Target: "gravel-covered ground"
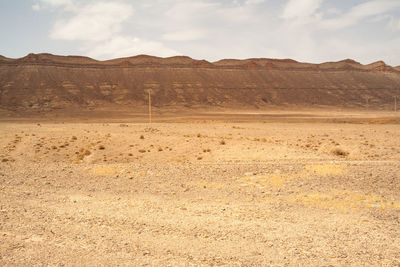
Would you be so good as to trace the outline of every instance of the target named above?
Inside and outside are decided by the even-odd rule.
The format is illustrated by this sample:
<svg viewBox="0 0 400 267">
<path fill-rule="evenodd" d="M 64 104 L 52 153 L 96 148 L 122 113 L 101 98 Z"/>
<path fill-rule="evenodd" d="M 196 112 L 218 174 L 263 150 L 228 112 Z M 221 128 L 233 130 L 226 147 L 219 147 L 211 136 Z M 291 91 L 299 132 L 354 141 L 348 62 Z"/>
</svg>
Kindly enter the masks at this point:
<svg viewBox="0 0 400 267">
<path fill-rule="evenodd" d="M 131 123 L 0 123 L 0 265 L 5 266 L 400 266 L 400 124 L 246 122 L 242 123 L 208 122 L 139 124 Z"/>
</svg>

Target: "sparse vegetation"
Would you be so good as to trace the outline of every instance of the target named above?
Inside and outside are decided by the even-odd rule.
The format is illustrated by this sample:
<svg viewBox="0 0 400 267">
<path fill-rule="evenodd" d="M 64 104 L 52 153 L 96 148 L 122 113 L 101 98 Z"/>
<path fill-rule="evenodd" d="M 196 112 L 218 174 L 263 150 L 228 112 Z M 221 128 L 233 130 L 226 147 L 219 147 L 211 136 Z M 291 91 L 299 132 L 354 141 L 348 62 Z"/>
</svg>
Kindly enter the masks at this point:
<svg viewBox="0 0 400 267">
<path fill-rule="evenodd" d="M 231 127 L 234 129 L 246 129 L 244 127 L 234 126 Z"/>
<path fill-rule="evenodd" d="M 21 242 L 21 226 L 28 238 L 22 242 L 27 245 L 32 243 L 41 255 L 54 248 L 57 258 L 65 250 L 72 250 L 81 245 L 92 251 L 93 264 L 101 263 L 103 253 L 106 263 L 119 253 L 127 253 L 126 249 L 133 248 L 120 265 L 129 264 L 134 257 L 152 263 L 156 259 L 172 259 L 170 255 L 178 253 L 178 260 L 193 256 L 193 264 L 218 265 L 232 265 L 232 259 L 252 265 L 263 263 L 275 240 L 299 231 L 308 233 L 280 243 L 276 249 L 279 254 L 291 249 L 289 257 L 296 257 L 293 262 L 305 265 L 352 264 L 358 266 L 364 265 L 354 253 L 361 249 L 357 238 L 348 240 L 349 234 L 359 232 L 369 240 L 376 240 L 376 251 L 365 250 L 365 265 L 371 259 L 378 265 L 377 253 L 394 259 L 397 251 L 390 251 L 396 231 L 399 201 L 396 197 L 398 171 L 397 162 L 400 157 L 400 125 L 366 125 L 303 123 L 269 123 L 264 126 L 257 116 L 257 122 L 241 122 L 246 130 L 231 129 L 236 123 L 157 123 L 162 131 L 155 133 L 143 132 L 143 124 L 130 123 L 128 128 L 121 128 L 117 122 L 106 128 L 98 123 L 75 125 L 44 124 L 40 129 L 36 126 L 21 127 L 20 123 L 1 128 L 0 175 L 3 193 L 6 197 L 2 203 L 6 235 L 3 243 L 10 248 Z M 218 238 L 214 243 L 224 242 L 223 258 L 199 257 L 200 253 L 213 256 L 213 246 L 208 250 L 210 233 Z M 25 255 L 23 249 L 6 250 L 17 263 L 22 262 L 21 254 L 28 261 L 33 258 L 29 250 Z M 264 242 L 262 246 L 247 248 L 248 244 L 241 239 L 244 224 L 247 228 L 246 235 L 249 239 Z M 54 247 L 52 240 L 60 235 L 77 242 L 63 244 L 62 248 Z M 347 240 L 344 250 L 332 250 L 330 244 L 337 239 Z M 189 249 L 169 242 L 159 242 L 170 238 L 175 242 L 194 243 Z M 36 128 L 37 137 L 27 137 L 20 131 Z M 310 211 L 319 218 L 323 229 L 310 221 Z M 317 254 L 304 260 L 300 256 L 310 250 Z M 361 213 L 377 215 L 363 217 L 366 221 L 355 222 Z M 57 210 L 57 220 L 48 228 L 48 218 L 54 217 Z M 382 224 L 383 215 L 385 224 L 380 229 L 368 229 L 372 225 Z M 47 264 L 48 257 L 37 257 L 39 264 Z M 308 236 L 322 236 L 316 245 Z M 290 221 L 289 229 L 278 225 Z M 104 246 L 95 246 L 105 238 L 107 242 Z M 358 136 L 361 130 L 366 130 L 365 138 Z M 169 265 L 166 261 L 160 260 L 158 265 Z M 138 215 L 140 219 L 139 224 L 132 219 Z M 272 233 L 264 237 L 266 227 Z M 113 134 L 111 138 L 104 137 L 108 132 Z M 60 264 L 71 257 L 67 254 Z M 329 137 L 321 137 L 325 133 L 332 133 Z M 84 237 L 94 241 L 89 245 Z M 386 129 L 390 130 L 390 136 L 384 133 Z M 80 258 L 71 264 L 80 264 Z M 214 225 L 224 225 L 222 230 Z M 144 140 L 137 140 L 142 133 Z M 336 230 L 340 221 L 341 231 Z M 143 249 L 143 237 L 147 241 Z M 308 243 L 307 247 L 302 246 L 303 241 Z M 345 129 L 342 134 L 337 128 Z M 21 142 L 14 143 L 21 136 Z M 177 260 L 171 264 L 180 265 Z M 74 134 L 77 141 L 71 140 Z M 288 257 L 283 263 L 291 261 Z M 88 135 L 85 128 L 92 132 Z M 282 262 L 271 262 L 276 265 Z"/>
<path fill-rule="evenodd" d="M 83 148 L 81 148 L 80 151 L 75 153 L 76 155 L 77 153 L 77 159 L 78 161 L 82 161 L 85 157 L 91 155 L 91 151 L 87 149 Z"/>
<path fill-rule="evenodd" d="M 144 135 L 140 135 L 140 139 L 144 139 Z"/>
<path fill-rule="evenodd" d="M 349 152 L 346 151 L 340 148 L 336 148 L 332 150 L 331 153 L 337 156 L 345 157 L 349 155 Z"/>
</svg>

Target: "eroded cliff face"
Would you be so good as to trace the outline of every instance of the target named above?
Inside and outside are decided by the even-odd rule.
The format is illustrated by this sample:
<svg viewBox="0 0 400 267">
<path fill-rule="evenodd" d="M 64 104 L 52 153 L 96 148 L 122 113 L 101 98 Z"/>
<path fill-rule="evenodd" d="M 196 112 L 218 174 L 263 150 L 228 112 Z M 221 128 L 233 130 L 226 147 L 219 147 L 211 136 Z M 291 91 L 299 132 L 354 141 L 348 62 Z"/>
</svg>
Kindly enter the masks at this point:
<svg viewBox="0 0 400 267">
<path fill-rule="evenodd" d="M 0 57 L 0 108 L 12 110 L 43 109 L 49 110 L 69 107 L 92 108 L 110 105 L 126 106 L 132 108 L 147 104 L 147 90 L 152 89 L 152 103 L 160 107 L 172 105 L 199 106 L 254 107 L 260 108 L 277 105 L 290 105 L 305 106 L 322 105 L 346 107 L 361 107 L 367 105 L 371 107 L 384 107 L 393 103 L 393 97 L 400 94 L 400 71 L 381 62 L 363 65 L 351 60 L 318 64 L 300 63 L 293 60 L 256 59 L 240 60 L 223 60 L 212 63 L 202 60 L 194 60 L 188 57 L 157 58 L 145 55 L 104 61 L 97 61 L 86 57 L 68 56 L 56 56 L 48 54 L 31 54 L 23 58 L 15 59 Z"/>
</svg>

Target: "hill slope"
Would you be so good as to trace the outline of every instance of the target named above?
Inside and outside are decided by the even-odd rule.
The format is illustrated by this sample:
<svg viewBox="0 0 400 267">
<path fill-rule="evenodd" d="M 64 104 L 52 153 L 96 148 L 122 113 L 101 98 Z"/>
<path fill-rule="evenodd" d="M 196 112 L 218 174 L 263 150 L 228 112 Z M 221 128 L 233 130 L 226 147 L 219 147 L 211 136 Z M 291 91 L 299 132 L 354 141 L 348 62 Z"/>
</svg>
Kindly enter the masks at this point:
<svg viewBox="0 0 400 267">
<path fill-rule="evenodd" d="M 146 104 L 146 90 L 152 89 L 154 106 L 181 105 L 191 106 L 195 105 L 237 107 L 266 107 L 276 105 L 294 105 L 301 106 L 324 105 L 346 107 L 360 107 L 367 104 L 376 107 L 383 107 L 392 105 L 394 95 L 400 95 L 400 71 L 398 67 L 394 68 L 380 61 L 368 65 L 364 65 L 349 59 L 341 61 L 318 64 L 302 63 L 287 59 L 253 59 L 239 60 L 227 59 L 212 63 L 204 60 L 195 60 L 184 56 L 164 58 L 142 55 L 105 61 L 98 61 L 87 57 L 71 56 L 57 56 L 49 54 L 30 54 L 24 58 L 12 59 L 0 56 L 0 108 L 15 110 L 44 109 L 48 110 L 69 107 L 93 107 L 109 105 L 126 105 L 130 107 L 140 106 Z"/>
</svg>

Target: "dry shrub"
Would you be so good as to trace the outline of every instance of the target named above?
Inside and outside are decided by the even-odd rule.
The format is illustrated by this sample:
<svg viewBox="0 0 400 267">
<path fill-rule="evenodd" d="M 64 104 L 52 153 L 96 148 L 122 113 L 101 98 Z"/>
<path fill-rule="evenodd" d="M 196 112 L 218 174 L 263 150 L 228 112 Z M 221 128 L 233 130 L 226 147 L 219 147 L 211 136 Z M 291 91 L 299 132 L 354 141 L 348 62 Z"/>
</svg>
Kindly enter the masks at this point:
<svg viewBox="0 0 400 267">
<path fill-rule="evenodd" d="M 158 151 L 161 151 L 159 152 L 163 151 L 163 148 L 162 147 L 158 147 Z"/>
<path fill-rule="evenodd" d="M 198 132 L 197 137 L 201 137 L 201 134 L 199 133 Z"/>
<path fill-rule="evenodd" d="M 220 140 L 219 144 L 221 145 L 225 145 L 226 144 L 225 140 Z"/>
<path fill-rule="evenodd" d="M 147 151 L 145 149 L 144 149 L 137 150 L 141 153 L 145 153 Z"/>
<path fill-rule="evenodd" d="M 204 153 L 209 152 L 211 152 L 211 149 L 207 148 L 209 149 L 203 149 L 203 151 Z"/>
<path fill-rule="evenodd" d="M 332 150 L 331 153 L 337 156 L 345 157 L 349 155 L 349 152 L 346 151 L 340 148 L 336 148 Z"/>
<path fill-rule="evenodd" d="M 100 145 L 98 149 L 100 150 L 104 150 L 106 148 L 102 145 Z"/>
<path fill-rule="evenodd" d="M 91 152 L 89 150 L 82 148 L 80 151 L 75 153 L 76 155 L 77 153 L 77 160 L 80 161 L 84 159 L 86 155 L 87 156 L 91 155 Z"/>
<path fill-rule="evenodd" d="M 144 139 L 144 136 L 142 135 L 140 135 L 140 139 Z"/>
<path fill-rule="evenodd" d="M 246 129 L 244 127 L 236 126 L 232 126 L 233 129 Z"/>
</svg>

